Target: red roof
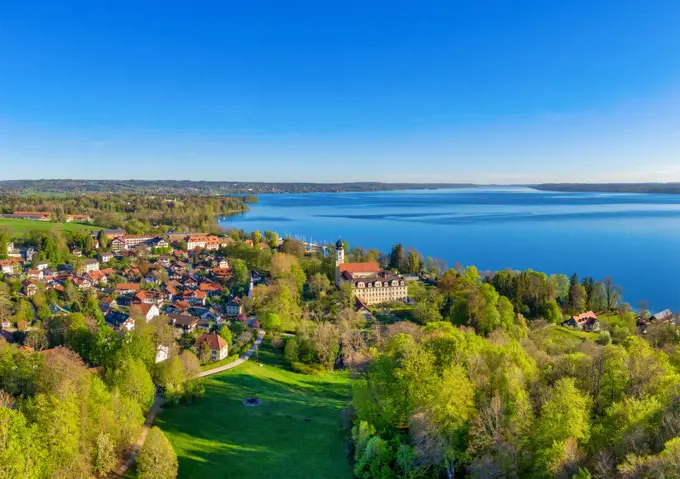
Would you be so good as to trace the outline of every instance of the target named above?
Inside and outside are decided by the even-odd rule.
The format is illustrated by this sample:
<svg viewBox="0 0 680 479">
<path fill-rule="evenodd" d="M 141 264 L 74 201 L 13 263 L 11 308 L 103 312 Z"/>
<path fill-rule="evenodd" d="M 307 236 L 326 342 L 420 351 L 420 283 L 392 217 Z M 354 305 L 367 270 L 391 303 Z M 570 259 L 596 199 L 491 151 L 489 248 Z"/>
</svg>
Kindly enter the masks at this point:
<svg viewBox="0 0 680 479">
<path fill-rule="evenodd" d="M 152 304 L 143 303 L 139 304 L 134 304 L 130 306 L 130 312 L 134 314 L 143 314 L 145 317 L 154 306 L 156 305 Z"/>
<path fill-rule="evenodd" d="M 344 263 L 340 264 L 340 272 L 359 273 L 378 273 L 380 270 L 380 265 L 376 262 L 365 262 L 363 263 Z"/>
<path fill-rule="evenodd" d="M 219 334 L 212 332 L 214 333 L 204 333 L 196 342 L 194 346 L 199 348 L 203 342 L 206 342 L 208 346 L 211 350 L 220 350 L 227 346 L 226 342 Z"/>
<path fill-rule="evenodd" d="M 140 284 L 138 283 L 121 283 L 116 285 L 116 290 L 120 291 L 133 290 L 139 290 L 140 288 Z"/>
<path fill-rule="evenodd" d="M 592 311 L 588 311 L 579 315 L 573 316 L 573 318 L 576 322 L 580 323 L 585 322 L 591 320 L 596 320 L 598 319 L 597 315 L 593 312 Z"/>
<path fill-rule="evenodd" d="M 201 283 L 198 288 L 202 291 L 221 291 L 221 286 L 217 284 L 211 283 Z"/>
</svg>

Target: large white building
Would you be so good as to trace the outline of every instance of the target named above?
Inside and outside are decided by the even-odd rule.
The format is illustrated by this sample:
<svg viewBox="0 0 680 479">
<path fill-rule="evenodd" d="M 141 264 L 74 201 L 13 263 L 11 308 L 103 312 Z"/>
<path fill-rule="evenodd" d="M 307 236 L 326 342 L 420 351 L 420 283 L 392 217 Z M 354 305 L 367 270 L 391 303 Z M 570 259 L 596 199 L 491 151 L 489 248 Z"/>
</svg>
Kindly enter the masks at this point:
<svg viewBox="0 0 680 479">
<path fill-rule="evenodd" d="M 345 283 L 350 283 L 355 296 L 368 305 L 400 300 L 405 300 L 408 295 L 408 288 L 403 277 L 382 270 L 377 262 L 349 263 L 344 263 L 344 247 L 340 239 L 336 244 L 336 283 L 338 287 Z"/>
</svg>

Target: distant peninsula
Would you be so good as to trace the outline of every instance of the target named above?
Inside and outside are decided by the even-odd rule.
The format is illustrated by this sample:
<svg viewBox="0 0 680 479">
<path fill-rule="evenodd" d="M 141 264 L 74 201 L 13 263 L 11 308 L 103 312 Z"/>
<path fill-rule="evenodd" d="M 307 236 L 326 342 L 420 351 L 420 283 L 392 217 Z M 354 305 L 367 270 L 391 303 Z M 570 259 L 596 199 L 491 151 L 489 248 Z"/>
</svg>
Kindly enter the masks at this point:
<svg viewBox="0 0 680 479">
<path fill-rule="evenodd" d="M 533 188 L 545 191 L 576 192 L 596 192 L 619 193 L 644 193 L 667 194 L 680 194 L 680 183 L 601 183 L 597 184 L 583 183 L 545 183 L 547 184 L 529 185 Z"/>
</svg>

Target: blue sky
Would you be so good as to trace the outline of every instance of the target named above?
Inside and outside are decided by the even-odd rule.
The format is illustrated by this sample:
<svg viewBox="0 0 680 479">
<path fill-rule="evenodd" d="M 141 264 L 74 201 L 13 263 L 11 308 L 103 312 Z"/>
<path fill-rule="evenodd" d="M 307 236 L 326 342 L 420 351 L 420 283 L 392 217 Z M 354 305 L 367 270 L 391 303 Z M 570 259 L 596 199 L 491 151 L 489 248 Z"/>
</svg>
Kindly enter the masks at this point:
<svg viewBox="0 0 680 479">
<path fill-rule="evenodd" d="M 283 1 L 32 2 L 28 0 L 0 6 L 0 179 L 34 178 L 199 179 L 261 181 L 377 181 L 516 183 L 551 181 L 680 181 L 680 4 L 677 0 L 505 1 Z"/>
</svg>

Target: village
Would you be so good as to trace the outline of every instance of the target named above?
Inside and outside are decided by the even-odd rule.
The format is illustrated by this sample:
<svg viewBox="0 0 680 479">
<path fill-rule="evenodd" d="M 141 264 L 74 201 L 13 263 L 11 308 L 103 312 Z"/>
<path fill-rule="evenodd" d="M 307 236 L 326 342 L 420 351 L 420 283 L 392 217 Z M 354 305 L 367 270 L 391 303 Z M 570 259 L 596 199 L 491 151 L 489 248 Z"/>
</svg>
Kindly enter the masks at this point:
<svg viewBox="0 0 680 479">
<path fill-rule="evenodd" d="M 231 265 L 220 252 L 236 241 L 230 237 L 193 233 L 176 233 L 161 235 L 129 235 L 122 228 L 91 233 L 95 248 L 90 257 L 86 257 L 80 247 L 71 244 L 69 261 L 63 264 L 51 264 L 45 260 L 35 260 L 38 249 L 12 241 L 7 244 L 7 259 L 0 261 L 0 270 L 9 280 L 20 281 L 19 295 L 29 299 L 39 292 L 50 293 L 49 314 L 54 315 L 66 315 L 72 313 L 69 291 L 74 289 L 96 300 L 107 325 L 121 334 L 133 330 L 140 321 L 148 322 L 163 315 L 173 327 L 176 338 L 201 332 L 194 346 L 197 352 L 203 342 L 209 346 L 212 360 L 223 360 L 229 353 L 226 342 L 215 332 L 229 321 L 239 321 L 247 328 L 258 328 L 259 324 L 253 315 L 246 318 L 244 304 L 256 284 L 267 284 L 267 274 L 249 270 L 247 283 L 237 285 L 233 282 Z M 3 318 L 0 331 L 5 340 L 12 343 L 31 330 L 39 315 L 34 307 L 34 321 L 23 320 L 14 322 L 8 317 Z M 261 249 L 270 248 L 265 242 L 254 244 L 251 240 L 245 240 L 244 246 Z M 22 217 L 39 221 L 43 219 L 42 213 L 23 212 Z M 159 347 L 157 363 L 167 359 L 169 353 L 166 347 Z M 102 237 L 108 240 L 108 249 L 99 248 Z"/>
</svg>

